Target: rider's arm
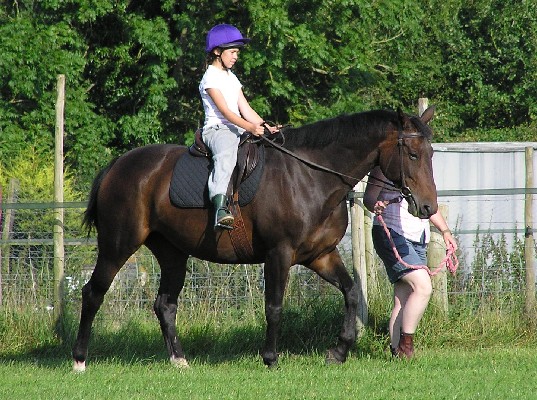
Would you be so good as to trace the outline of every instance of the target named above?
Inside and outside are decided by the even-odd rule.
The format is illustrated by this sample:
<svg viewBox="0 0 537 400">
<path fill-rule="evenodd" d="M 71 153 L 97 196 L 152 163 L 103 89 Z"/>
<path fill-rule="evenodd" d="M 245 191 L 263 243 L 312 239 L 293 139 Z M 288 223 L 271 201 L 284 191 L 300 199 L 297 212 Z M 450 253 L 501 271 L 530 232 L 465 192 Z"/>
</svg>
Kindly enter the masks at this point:
<svg viewBox="0 0 537 400">
<path fill-rule="evenodd" d="M 257 125 L 257 124 L 261 125 L 271 133 L 277 133 L 281 127 L 279 126 L 271 126 L 264 121 L 250 105 L 244 95 L 242 89 L 239 93 L 239 97 L 238 102 L 239 110 L 243 118 Z M 258 137 L 260 135 L 258 130 L 254 131 L 256 132 L 251 132 Z"/>
<path fill-rule="evenodd" d="M 246 98 L 245 98 L 244 94 L 242 90 L 239 91 L 238 104 L 239 110 L 241 114 L 244 119 L 257 125 L 261 125 L 264 121 L 250 105 Z"/>
<path fill-rule="evenodd" d="M 230 110 L 224 97 L 220 90 L 215 88 L 206 89 L 208 94 L 211 98 L 218 109 L 227 120 L 232 123 L 256 135 L 261 135 L 264 133 L 264 129 L 262 125 L 263 120 L 258 116 L 259 120 L 250 121 L 241 117 Z M 242 112 L 240 108 L 240 99 L 239 102 L 239 110 Z"/>
</svg>

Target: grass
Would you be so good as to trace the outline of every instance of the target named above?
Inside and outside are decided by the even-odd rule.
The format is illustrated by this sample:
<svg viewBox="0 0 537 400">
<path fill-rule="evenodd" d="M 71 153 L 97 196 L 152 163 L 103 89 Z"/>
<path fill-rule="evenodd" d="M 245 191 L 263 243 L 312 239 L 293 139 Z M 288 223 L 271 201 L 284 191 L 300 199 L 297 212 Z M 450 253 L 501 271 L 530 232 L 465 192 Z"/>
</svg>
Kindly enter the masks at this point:
<svg viewBox="0 0 537 400">
<path fill-rule="evenodd" d="M 193 359 L 189 370 L 176 369 L 163 360 L 136 359 L 127 362 L 112 358 L 94 361 L 85 374 L 71 373 L 69 360 L 38 359 L 0 363 L 0 398 L 13 399 L 181 399 L 347 399 L 362 398 L 371 399 L 534 399 L 534 361 L 537 354 L 536 349 L 520 348 L 501 349 L 453 351 L 454 349 L 422 350 L 419 357 L 409 362 L 392 360 L 386 355 L 375 357 L 361 357 L 351 356 L 345 364 L 338 366 L 325 366 L 323 355 L 283 355 L 278 370 L 267 370 L 256 356 L 243 356 L 230 361 L 214 363 Z"/>
<path fill-rule="evenodd" d="M 340 300 L 286 305 L 279 345 L 281 355 L 278 369 L 267 370 L 257 352 L 264 340 L 264 319 L 261 306 L 246 310 L 232 310 L 221 313 L 180 314 L 177 326 L 191 369 L 183 370 L 170 366 L 156 320 L 149 311 L 118 320 L 102 315 L 97 317 L 89 351 L 88 368 L 85 374 L 72 373 L 70 352 L 78 322 L 76 317 L 67 316 L 62 335 L 55 335 L 51 314 L 25 310 L 9 311 L 4 308 L 0 313 L 0 398 L 13 399 L 249 399 L 356 399 L 534 399 L 535 374 L 534 361 L 537 357 L 535 329 L 517 311 L 500 302 L 489 301 L 474 309 L 467 304 L 445 317 L 430 306 L 416 338 L 417 357 L 409 362 L 391 359 L 387 351 L 388 337 L 386 330 L 388 304 L 371 302 L 370 324 L 343 365 L 324 365 L 325 351 L 335 343 L 342 317 Z"/>
</svg>

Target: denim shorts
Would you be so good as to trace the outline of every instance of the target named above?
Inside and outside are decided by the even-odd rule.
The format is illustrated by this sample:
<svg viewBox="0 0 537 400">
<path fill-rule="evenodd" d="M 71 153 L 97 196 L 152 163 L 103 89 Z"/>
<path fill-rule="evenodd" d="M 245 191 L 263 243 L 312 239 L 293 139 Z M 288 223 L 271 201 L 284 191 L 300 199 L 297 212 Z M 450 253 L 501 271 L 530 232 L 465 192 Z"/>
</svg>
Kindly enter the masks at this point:
<svg viewBox="0 0 537 400">
<path fill-rule="evenodd" d="M 392 284 L 396 282 L 402 277 L 408 273 L 414 270 L 406 267 L 398 261 L 393 251 L 392 246 L 387 235 L 382 226 L 374 225 L 372 229 L 373 244 L 377 253 L 383 262 L 389 279 Z M 426 256 L 426 250 L 427 246 L 425 242 L 425 235 L 422 236 L 422 242 L 414 242 L 407 239 L 391 229 L 389 229 L 391 235 L 397 250 L 400 256 L 407 264 L 414 265 L 426 265 L 427 261 Z"/>
</svg>

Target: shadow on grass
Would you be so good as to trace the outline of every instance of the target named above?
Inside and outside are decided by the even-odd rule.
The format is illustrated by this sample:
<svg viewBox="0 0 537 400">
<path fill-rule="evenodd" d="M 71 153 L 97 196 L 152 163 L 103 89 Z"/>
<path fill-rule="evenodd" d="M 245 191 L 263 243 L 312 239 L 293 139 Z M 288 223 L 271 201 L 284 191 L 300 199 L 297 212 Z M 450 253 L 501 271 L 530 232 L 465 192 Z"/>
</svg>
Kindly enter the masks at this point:
<svg viewBox="0 0 537 400">
<path fill-rule="evenodd" d="M 187 359 L 210 364 L 216 364 L 258 355 L 265 341 L 265 324 L 262 315 L 256 320 L 252 317 L 248 323 L 236 317 L 208 322 L 183 321 L 178 314 L 178 325 L 179 337 Z M 98 322 L 94 325 L 89 347 L 88 362 L 111 361 L 128 364 L 147 364 L 166 361 L 168 357 L 157 319 L 136 317 L 123 323 L 114 323 Z M 284 306 L 278 352 L 298 355 L 322 354 L 335 345 L 343 320 L 343 309 L 342 302 L 337 300 L 299 304 Z M 4 361 L 26 362 L 52 368 L 64 366 L 67 360 L 71 360 L 71 349 L 74 343 L 78 326 L 78 319 L 66 317 L 63 326 L 57 331 L 60 335 L 43 341 L 40 345 L 28 351 L 2 357 Z M 351 351 L 354 357 L 378 357 L 379 339 L 384 333 L 368 331 Z"/>
</svg>

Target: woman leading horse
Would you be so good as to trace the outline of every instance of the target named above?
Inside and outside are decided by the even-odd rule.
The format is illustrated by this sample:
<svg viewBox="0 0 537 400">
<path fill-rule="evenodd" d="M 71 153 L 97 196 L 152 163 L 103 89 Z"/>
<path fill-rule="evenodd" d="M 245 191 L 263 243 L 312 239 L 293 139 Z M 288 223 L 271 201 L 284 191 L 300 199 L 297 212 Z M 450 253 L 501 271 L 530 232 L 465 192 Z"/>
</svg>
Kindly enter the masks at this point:
<svg viewBox="0 0 537 400">
<path fill-rule="evenodd" d="M 284 128 L 285 142 L 283 150 L 267 146 L 265 153 L 265 165 L 258 190 L 253 200 L 241 209 L 247 239 L 251 244 L 254 253 L 247 259 L 237 256 L 228 231 L 213 230 L 212 210 L 205 208 L 188 209 L 178 208 L 171 204 L 169 193 L 172 171 L 177 160 L 188 151 L 186 147 L 175 145 L 152 145 L 135 149 L 120 157 L 98 175 L 94 182 L 85 216 L 87 227 L 95 226 L 98 233 L 98 257 L 92 276 L 82 290 L 82 305 L 79 332 L 73 349 L 74 369 L 80 371 L 85 369 L 92 323 L 114 278 L 129 257 L 142 245 L 148 246 L 158 261 L 161 269 L 161 280 L 154 306 L 171 362 L 178 365 L 188 365 L 176 331 L 177 301 L 185 281 L 187 261 L 190 256 L 218 263 L 264 263 L 266 331 L 266 339 L 260 355 L 267 366 L 275 366 L 278 360 L 277 341 L 280 330 L 283 298 L 290 268 L 296 264 L 304 265 L 340 290 L 344 298 L 344 319 L 335 347 L 328 350 L 327 362 L 343 363 L 356 339 L 356 316 L 360 290 L 345 267 L 337 248 L 348 227 L 347 193 L 376 165 L 407 199 L 410 213 L 421 218 L 428 218 L 437 211 L 437 197 L 432 168 L 431 128 L 427 125 L 434 113 L 431 107 L 420 117 L 392 111 L 380 110 L 341 116 L 296 128 Z"/>
</svg>

